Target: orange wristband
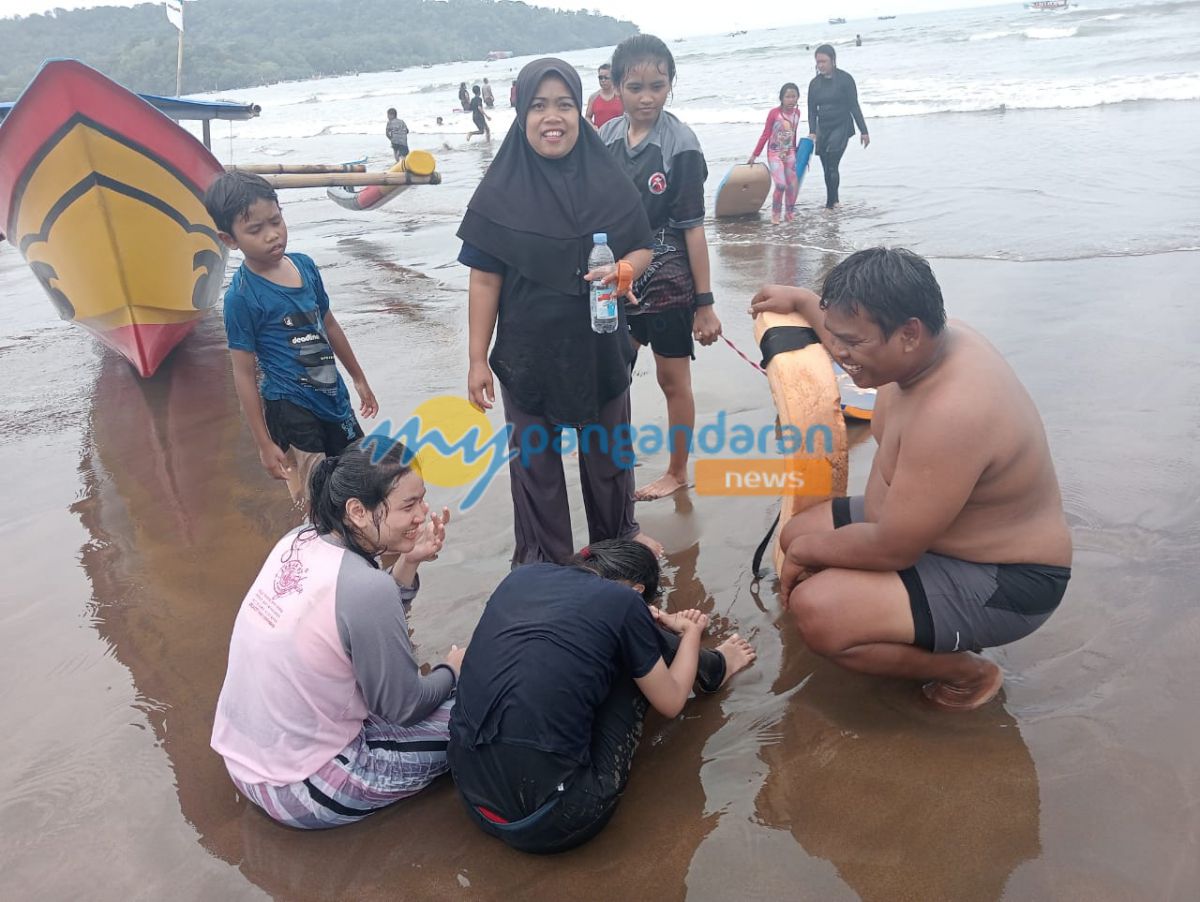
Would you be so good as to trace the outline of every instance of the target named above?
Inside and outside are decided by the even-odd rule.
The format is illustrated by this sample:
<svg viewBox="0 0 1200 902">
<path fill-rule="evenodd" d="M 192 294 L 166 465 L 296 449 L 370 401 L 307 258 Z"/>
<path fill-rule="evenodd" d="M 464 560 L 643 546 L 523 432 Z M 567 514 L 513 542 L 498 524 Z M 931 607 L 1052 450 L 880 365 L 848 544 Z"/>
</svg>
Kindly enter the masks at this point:
<svg viewBox="0 0 1200 902">
<path fill-rule="evenodd" d="M 622 260 L 617 262 L 617 276 L 616 291 L 618 295 L 624 295 L 630 290 L 633 279 L 633 272 L 632 265 L 626 261 Z"/>
</svg>

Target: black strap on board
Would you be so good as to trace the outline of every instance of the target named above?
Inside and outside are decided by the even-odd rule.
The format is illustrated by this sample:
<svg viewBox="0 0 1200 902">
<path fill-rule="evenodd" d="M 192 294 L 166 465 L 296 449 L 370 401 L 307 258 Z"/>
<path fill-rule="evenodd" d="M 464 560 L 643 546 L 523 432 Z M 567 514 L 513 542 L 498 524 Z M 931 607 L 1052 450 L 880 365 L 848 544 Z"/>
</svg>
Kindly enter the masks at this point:
<svg viewBox="0 0 1200 902">
<path fill-rule="evenodd" d="M 760 342 L 760 349 L 763 355 L 761 366 L 765 369 L 771 360 L 778 354 L 801 349 L 813 344 L 819 344 L 820 340 L 815 331 L 811 327 L 791 326 L 776 326 L 766 330 Z"/>
<path fill-rule="evenodd" d="M 758 546 L 754 554 L 752 561 L 752 577 L 755 581 L 761 578 L 759 570 L 765 553 L 770 544 L 771 539 L 775 530 L 779 523 L 781 514 L 777 514 L 767 533 Z"/>
</svg>

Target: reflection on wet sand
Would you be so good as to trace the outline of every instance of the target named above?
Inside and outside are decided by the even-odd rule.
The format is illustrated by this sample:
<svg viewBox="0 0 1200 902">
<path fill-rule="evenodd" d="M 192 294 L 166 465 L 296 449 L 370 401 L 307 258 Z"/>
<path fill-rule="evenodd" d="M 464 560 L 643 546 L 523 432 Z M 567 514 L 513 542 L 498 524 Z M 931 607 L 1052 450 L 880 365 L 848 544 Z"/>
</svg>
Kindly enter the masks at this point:
<svg viewBox="0 0 1200 902">
<path fill-rule="evenodd" d="M 274 896 L 305 899 L 394 898 L 401 887 L 409 898 L 437 898 L 474 889 L 486 897 L 578 898 L 595 885 L 661 887 L 661 899 L 683 899 L 685 870 L 712 821 L 704 817 L 705 796 L 698 777 L 706 740 L 721 724 L 716 699 L 699 700 L 703 716 L 649 722 L 627 795 L 609 829 L 583 849 L 547 860 L 520 855 L 485 836 L 467 820 L 450 785 L 444 780 L 425 794 L 353 826 L 315 835 L 280 827 L 236 795 L 219 757 L 208 748 L 212 714 L 223 675 L 232 620 L 246 588 L 275 538 L 296 519 L 283 488 L 266 482 L 237 410 L 218 323 L 210 320 L 172 356 L 152 381 L 139 381 L 117 357 L 104 358 L 81 466 L 86 495 L 73 508 L 91 536 L 80 556 L 92 584 L 95 627 L 132 675 L 154 730 L 173 768 L 180 808 L 206 848 Z M 695 573 L 699 546 L 694 544 L 673 560 L 674 606 L 713 605 Z M 656 854 L 643 855 L 646 837 L 656 837 Z M 418 636 L 431 647 L 441 647 L 443 636 Z M 447 600 L 459 593 L 452 581 L 444 587 Z"/>
<path fill-rule="evenodd" d="M 1039 855 L 1039 789 L 1034 763 L 1013 717 L 997 704 L 963 717 L 927 709 L 913 684 L 855 675 L 808 652 L 795 629 L 785 621 L 782 639 L 785 656 L 773 691 L 783 695 L 799 686 L 773 740 L 760 753 L 771 770 L 755 804 L 761 822 L 788 830 L 811 856 L 831 861 L 844 881 L 864 900 L 907 899 L 998 899 L 1010 874 L 1023 862 Z"/>
</svg>

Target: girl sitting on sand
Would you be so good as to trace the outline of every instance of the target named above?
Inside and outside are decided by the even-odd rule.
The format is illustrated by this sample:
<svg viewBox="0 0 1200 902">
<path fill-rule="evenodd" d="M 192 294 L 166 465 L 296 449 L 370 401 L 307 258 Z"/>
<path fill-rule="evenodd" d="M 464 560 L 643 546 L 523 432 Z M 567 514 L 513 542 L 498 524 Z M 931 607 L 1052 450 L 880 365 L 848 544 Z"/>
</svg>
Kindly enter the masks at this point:
<svg viewBox="0 0 1200 902">
<path fill-rule="evenodd" d="M 576 70 L 561 60 L 546 58 L 529 63 L 519 74 L 516 119 L 470 202 L 457 236 L 464 240 L 458 261 L 470 267 L 468 398 L 479 408 L 491 408 L 495 397 L 493 369 L 500 382 L 505 419 L 512 428 L 511 447 L 519 452 L 509 463 L 515 538 L 514 564 L 542 561 L 566 562 L 575 548 L 561 453 L 562 429 L 580 430 L 579 467 L 590 541 L 635 537 L 662 548 L 642 535 L 633 513 L 634 472 L 613 446 L 621 434 L 629 435 L 631 350 L 621 310 L 618 330 L 600 335 L 591 329 L 587 264 L 595 233 L 604 232 L 618 263 L 610 283 L 623 271 L 627 279 L 636 278 L 650 262 L 651 232 L 636 191 L 609 157 L 593 128 L 582 117 L 582 86 Z"/>
<path fill-rule="evenodd" d="M 485 831 L 521 851 L 543 853 L 566 851 L 594 837 L 611 818 L 626 784 L 648 706 L 671 719 L 681 712 L 696 682 L 704 692 L 714 692 L 756 658 L 753 648 L 735 634 L 714 650 L 700 650 L 700 640 L 709 618 L 696 609 L 667 615 L 654 606 L 660 575 L 656 557 L 641 543 L 615 540 L 591 544 L 566 566 L 542 564 L 516 568 L 489 598 L 466 655 L 451 724 L 450 762 L 454 779 L 471 817 Z"/>
<path fill-rule="evenodd" d="M 449 511 L 426 520 L 425 485 L 404 447 L 398 444 L 375 465 L 358 445 L 317 465 L 311 477 L 309 525 L 288 532 L 274 547 L 242 603 L 233 628 L 227 673 L 217 706 L 211 746 L 223 757 L 236 788 L 274 819 L 289 826 L 313 829 L 352 823 L 423 788 L 447 769 L 448 718 L 463 651 L 455 647 L 426 677 L 420 673 L 409 638 L 406 613 L 418 591 L 417 567 L 441 550 Z M 381 570 L 376 557 L 387 552 L 402 555 L 389 571 Z"/>
<path fill-rule="evenodd" d="M 648 344 L 654 353 L 658 382 L 666 398 L 670 441 L 670 458 L 666 474 L 635 492 L 637 500 L 651 500 L 667 496 L 688 485 L 688 458 L 695 417 L 690 368 L 695 339 L 707 347 L 721 335 L 721 324 L 714 311 L 707 244 L 704 230 L 706 163 L 694 131 L 663 108 L 671 92 L 676 73 L 673 55 L 658 37 L 637 34 L 618 45 L 612 57 L 612 77 L 624 104 L 624 115 L 607 123 L 599 134 L 612 155 L 639 191 L 654 235 L 653 262 L 632 288 L 640 303 L 629 311 L 629 326 L 635 349 Z"/>
</svg>

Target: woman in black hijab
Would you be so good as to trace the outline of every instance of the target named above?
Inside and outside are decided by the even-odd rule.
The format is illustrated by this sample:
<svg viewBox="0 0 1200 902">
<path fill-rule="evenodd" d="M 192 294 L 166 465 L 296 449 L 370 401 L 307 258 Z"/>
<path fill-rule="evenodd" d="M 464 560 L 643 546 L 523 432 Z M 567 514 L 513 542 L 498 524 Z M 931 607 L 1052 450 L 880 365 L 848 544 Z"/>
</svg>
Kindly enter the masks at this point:
<svg viewBox="0 0 1200 902">
<path fill-rule="evenodd" d="M 858 99 L 856 83 L 849 73 L 836 67 L 836 50 L 829 43 L 817 46 L 814 55 L 818 74 L 811 80 L 808 91 L 809 138 L 814 141 L 815 153 L 821 160 L 827 192 L 826 209 L 832 209 L 839 205 L 840 170 L 839 165 L 850 138 L 855 134 L 855 123 L 861 133 L 861 143 L 864 148 L 869 147 L 870 139 Z"/>
<path fill-rule="evenodd" d="M 499 379 L 506 421 L 512 426 L 510 471 L 516 543 L 513 564 L 541 561 L 564 562 L 573 554 L 572 530 L 561 455 L 571 450 L 578 429 L 579 463 L 590 541 L 636 537 L 660 554 L 661 546 L 641 534 L 634 513 L 629 391 L 632 356 L 622 304 L 617 331 L 600 335 L 591 330 L 587 263 L 595 233 L 606 233 L 624 283 L 639 276 L 651 262 L 651 232 L 637 190 L 617 167 L 596 134 L 582 119 L 582 86 L 577 72 L 561 59 L 543 58 L 527 64 L 517 79 L 517 117 L 470 203 L 457 235 L 464 241 L 459 261 L 470 267 L 468 395 L 477 408 L 491 408 L 495 398 L 493 371 Z"/>
</svg>

